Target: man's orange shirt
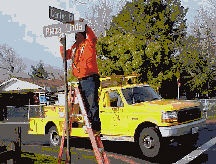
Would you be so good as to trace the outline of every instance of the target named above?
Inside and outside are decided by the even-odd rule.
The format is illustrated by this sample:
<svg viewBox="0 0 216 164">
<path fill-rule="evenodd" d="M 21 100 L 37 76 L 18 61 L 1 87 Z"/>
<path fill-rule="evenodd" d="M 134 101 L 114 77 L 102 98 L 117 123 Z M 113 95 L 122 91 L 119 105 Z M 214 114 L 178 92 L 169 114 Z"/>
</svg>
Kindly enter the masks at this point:
<svg viewBox="0 0 216 164">
<path fill-rule="evenodd" d="M 97 38 L 91 28 L 87 26 L 86 29 L 87 38 L 81 43 L 78 46 L 75 42 L 74 45 L 71 47 L 72 48 L 67 50 L 66 58 L 67 60 L 72 59 L 72 71 L 74 76 L 78 78 L 82 78 L 93 74 L 98 74 L 98 69 L 96 57 L 96 48 Z"/>
</svg>

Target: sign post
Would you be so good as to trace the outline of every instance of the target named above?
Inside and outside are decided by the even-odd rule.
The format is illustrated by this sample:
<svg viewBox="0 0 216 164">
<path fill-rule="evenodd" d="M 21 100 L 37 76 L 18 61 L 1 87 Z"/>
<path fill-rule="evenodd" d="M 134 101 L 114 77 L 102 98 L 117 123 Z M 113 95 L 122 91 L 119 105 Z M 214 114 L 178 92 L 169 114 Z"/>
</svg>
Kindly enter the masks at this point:
<svg viewBox="0 0 216 164">
<path fill-rule="evenodd" d="M 67 63 L 66 54 L 67 56 L 66 49 L 66 36 L 67 35 L 63 34 L 60 41 L 63 46 L 63 55 L 64 71 L 64 80 L 65 86 L 64 84 L 65 96 L 65 110 L 66 124 L 66 128 L 67 144 L 66 154 L 69 164 L 71 160 L 70 150 L 69 135 L 70 137 L 69 130 L 69 118 L 68 101 L 68 90 L 67 73 Z"/>
<path fill-rule="evenodd" d="M 45 26 L 43 28 L 43 33 L 45 37 L 60 36 L 60 41 L 63 46 L 63 53 L 64 73 L 64 79 L 65 87 L 64 85 L 65 91 L 65 113 L 66 125 L 67 145 L 67 151 L 66 149 L 67 155 L 66 153 L 67 159 L 69 161 L 65 161 L 69 163 L 71 162 L 70 154 L 70 150 L 69 135 L 70 137 L 69 130 L 69 119 L 68 100 L 68 90 L 67 73 L 66 46 L 66 37 L 65 33 L 70 34 L 70 33 L 81 32 L 85 31 L 85 23 L 83 22 L 78 21 L 74 21 L 74 14 L 67 11 L 66 11 L 49 6 L 49 18 L 55 20 L 62 22 L 62 24 L 56 24 Z"/>
<path fill-rule="evenodd" d="M 181 84 L 179 79 L 177 79 L 177 88 L 178 86 L 177 94 L 177 98 L 179 101 L 180 97 L 180 88 Z"/>
</svg>

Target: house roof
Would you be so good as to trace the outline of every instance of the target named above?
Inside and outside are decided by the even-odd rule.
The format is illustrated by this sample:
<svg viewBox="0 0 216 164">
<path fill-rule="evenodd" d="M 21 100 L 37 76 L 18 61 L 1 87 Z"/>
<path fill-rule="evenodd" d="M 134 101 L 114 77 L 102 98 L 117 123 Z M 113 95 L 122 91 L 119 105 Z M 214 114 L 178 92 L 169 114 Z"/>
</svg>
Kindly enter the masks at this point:
<svg viewBox="0 0 216 164">
<path fill-rule="evenodd" d="M 20 80 L 16 78 L 11 78 L 10 80 L 6 81 L 1 84 L 0 85 L 0 93 L 15 92 L 23 92 L 30 91 L 35 90 L 33 91 L 41 90 L 44 88 L 40 86 L 29 82 Z"/>
<path fill-rule="evenodd" d="M 44 88 L 49 91 L 54 91 L 55 93 L 58 89 L 60 87 L 64 85 L 64 80 L 58 79 L 41 79 L 25 78 L 20 79 L 26 81 L 27 81 L 38 85 L 43 87 Z"/>
</svg>

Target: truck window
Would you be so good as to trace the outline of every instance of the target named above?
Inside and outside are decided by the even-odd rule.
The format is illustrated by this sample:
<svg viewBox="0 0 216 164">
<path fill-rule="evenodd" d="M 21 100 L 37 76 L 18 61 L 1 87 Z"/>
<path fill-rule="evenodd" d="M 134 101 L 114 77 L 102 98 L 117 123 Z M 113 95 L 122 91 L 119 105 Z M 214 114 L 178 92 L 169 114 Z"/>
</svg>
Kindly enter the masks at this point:
<svg viewBox="0 0 216 164">
<path fill-rule="evenodd" d="M 12 121 L 13 123 L 13 121 L 17 122 L 21 122 L 28 121 L 28 108 L 22 107 L 17 107 L 19 108 L 12 106 L 7 106 L 7 113 L 6 117 L 7 121 Z"/>
<path fill-rule="evenodd" d="M 160 99 L 162 98 L 150 87 L 148 86 L 138 86 L 140 87 L 135 87 L 122 89 L 122 92 L 128 104 L 133 104 L 142 102 L 155 100 Z"/>
<path fill-rule="evenodd" d="M 113 91 L 109 92 L 110 106 L 111 107 L 122 107 L 123 105 L 122 99 L 121 98 L 118 92 L 116 91 Z"/>
</svg>

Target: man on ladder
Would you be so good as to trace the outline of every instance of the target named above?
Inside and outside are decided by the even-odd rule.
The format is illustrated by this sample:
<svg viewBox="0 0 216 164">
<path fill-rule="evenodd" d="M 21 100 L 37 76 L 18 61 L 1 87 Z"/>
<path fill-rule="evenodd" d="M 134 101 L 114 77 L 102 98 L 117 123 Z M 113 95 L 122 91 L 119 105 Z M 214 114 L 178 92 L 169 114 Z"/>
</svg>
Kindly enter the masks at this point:
<svg viewBox="0 0 216 164">
<path fill-rule="evenodd" d="M 78 32 L 75 34 L 75 38 L 76 42 L 71 46 L 71 48 L 66 51 L 66 60 L 68 60 L 72 59 L 72 71 L 73 75 L 77 78 L 79 82 L 77 92 L 81 94 L 81 99 L 83 99 L 78 102 L 83 102 L 84 107 L 86 110 L 87 117 L 89 121 L 90 125 L 90 128 L 89 128 L 87 124 L 87 131 L 89 134 L 89 129 L 93 129 L 92 130 L 95 137 L 96 136 L 100 137 L 101 126 L 101 122 L 99 117 L 98 90 L 100 86 L 100 80 L 96 57 L 96 48 L 97 38 L 95 34 L 89 26 L 85 25 L 85 31 L 83 32 Z M 63 48 L 61 45 L 60 50 L 60 52 L 63 58 Z M 80 19 L 81 22 L 84 19 Z"/>
</svg>

